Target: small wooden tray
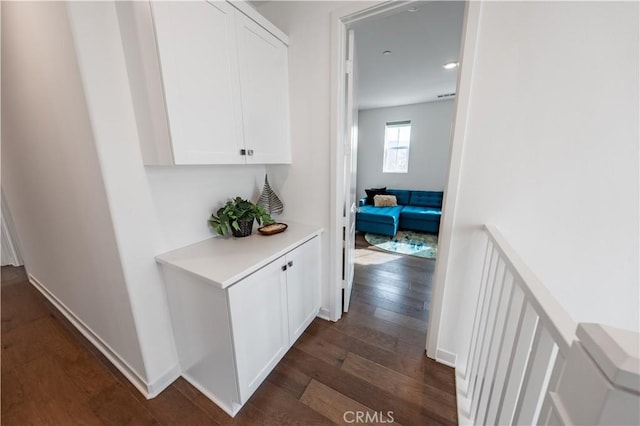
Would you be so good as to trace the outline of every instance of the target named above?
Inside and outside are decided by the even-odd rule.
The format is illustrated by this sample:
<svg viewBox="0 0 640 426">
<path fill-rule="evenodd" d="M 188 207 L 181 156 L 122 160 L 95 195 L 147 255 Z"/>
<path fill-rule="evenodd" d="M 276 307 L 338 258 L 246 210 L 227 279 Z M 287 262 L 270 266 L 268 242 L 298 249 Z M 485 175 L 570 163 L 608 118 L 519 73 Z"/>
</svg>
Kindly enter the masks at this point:
<svg viewBox="0 0 640 426">
<path fill-rule="evenodd" d="M 283 223 L 271 223 L 273 224 L 266 225 L 259 228 L 258 229 L 259 232 L 264 235 L 272 235 L 283 232 L 288 228 L 288 225 Z"/>
</svg>

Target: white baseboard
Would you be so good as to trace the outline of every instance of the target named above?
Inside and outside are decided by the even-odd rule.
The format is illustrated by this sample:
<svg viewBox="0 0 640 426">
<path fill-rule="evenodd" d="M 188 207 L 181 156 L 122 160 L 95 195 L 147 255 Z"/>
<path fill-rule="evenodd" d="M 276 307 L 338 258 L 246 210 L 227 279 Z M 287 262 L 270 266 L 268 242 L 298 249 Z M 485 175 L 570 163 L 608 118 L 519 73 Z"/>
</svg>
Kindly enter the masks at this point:
<svg viewBox="0 0 640 426">
<path fill-rule="evenodd" d="M 183 378 L 213 402 L 226 413 L 233 418 L 239 412 L 242 407 L 241 405 L 234 403 L 230 406 L 223 402 L 203 386 L 200 385 L 198 381 L 194 379 L 187 373 L 183 373 L 182 376 Z"/>
<path fill-rule="evenodd" d="M 456 398 L 457 402 L 458 422 L 459 426 L 464 426 L 473 425 L 474 423 L 469 414 L 472 401 L 466 396 L 466 392 L 463 392 L 463 389 L 466 389 L 467 385 L 459 375 L 456 379 Z"/>
<path fill-rule="evenodd" d="M 456 369 L 456 365 L 457 355 L 442 349 L 437 349 L 436 352 L 436 361 L 440 363 L 448 366 Z"/>
<path fill-rule="evenodd" d="M 52 293 L 37 279 L 33 275 L 28 274 L 29 282 L 61 312 L 81 334 L 91 342 L 147 399 L 152 399 L 168 386 L 176 379 L 180 376 L 180 366 L 177 364 L 156 380 L 152 384 L 148 384 L 128 363 L 88 326 L 78 317 L 61 301 Z"/>
<path fill-rule="evenodd" d="M 331 318 L 329 310 L 324 308 L 320 308 L 318 313 L 317 316 L 318 317 L 325 320 L 330 321 L 331 321 Z"/>
<path fill-rule="evenodd" d="M 181 376 L 181 370 L 179 364 L 175 364 L 175 365 L 153 382 L 147 385 L 148 393 L 144 396 L 148 399 L 151 399 L 157 396 L 177 379 Z"/>
</svg>

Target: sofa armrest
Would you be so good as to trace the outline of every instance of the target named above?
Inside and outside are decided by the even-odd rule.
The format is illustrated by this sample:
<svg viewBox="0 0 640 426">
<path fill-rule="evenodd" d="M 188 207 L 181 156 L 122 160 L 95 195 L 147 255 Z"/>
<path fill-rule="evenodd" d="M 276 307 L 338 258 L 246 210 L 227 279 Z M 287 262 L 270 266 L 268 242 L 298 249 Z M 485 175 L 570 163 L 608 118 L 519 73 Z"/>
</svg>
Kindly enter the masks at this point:
<svg viewBox="0 0 640 426">
<path fill-rule="evenodd" d="M 358 206 L 361 207 L 366 205 L 367 196 L 366 198 L 366 196 L 362 198 L 359 201 Z"/>
</svg>

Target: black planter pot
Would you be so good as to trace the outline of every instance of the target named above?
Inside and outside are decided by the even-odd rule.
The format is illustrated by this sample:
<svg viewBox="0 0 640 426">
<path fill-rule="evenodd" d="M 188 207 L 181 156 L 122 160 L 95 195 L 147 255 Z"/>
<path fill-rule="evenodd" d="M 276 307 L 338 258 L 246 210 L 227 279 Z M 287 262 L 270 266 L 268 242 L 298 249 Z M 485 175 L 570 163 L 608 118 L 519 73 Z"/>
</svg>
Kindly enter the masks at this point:
<svg viewBox="0 0 640 426">
<path fill-rule="evenodd" d="M 233 237 L 245 237 L 251 235 L 254 219 L 249 220 L 240 221 L 239 219 L 238 224 L 240 229 L 236 230 L 231 223 L 229 225 L 231 229 Z"/>
</svg>

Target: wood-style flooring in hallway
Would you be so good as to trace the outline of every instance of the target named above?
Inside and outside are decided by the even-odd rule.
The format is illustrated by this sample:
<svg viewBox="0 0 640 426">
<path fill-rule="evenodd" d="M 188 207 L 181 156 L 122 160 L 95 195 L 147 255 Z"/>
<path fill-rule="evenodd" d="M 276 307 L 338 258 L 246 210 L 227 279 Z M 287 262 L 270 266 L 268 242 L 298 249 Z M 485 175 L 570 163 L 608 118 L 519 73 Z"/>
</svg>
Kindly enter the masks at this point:
<svg viewBox="0 0 640 426">
<path fill-rule="evenodd" d="M 433 261 L 390 254 L 370 249 L 364 240 L 359 236 L 355 283 L 351 309 L 337 324 L 316 319 L 235 418 L 231 418 L 181 377 L 154 399 L 146 400 L 103 355 L 86 340 L 27 280 L 23 268 L 3 267 L 1 294 L 2 341 L 1 362 L 1 421 L 3 425 L 231 425 L 282 425 L 357 424 L 358 411 L 387 424 L 392 420 L 403 425 L 452 424 L 457 420 L 453 370 L 424 357 L 426 325 Z"/>
</svg>

